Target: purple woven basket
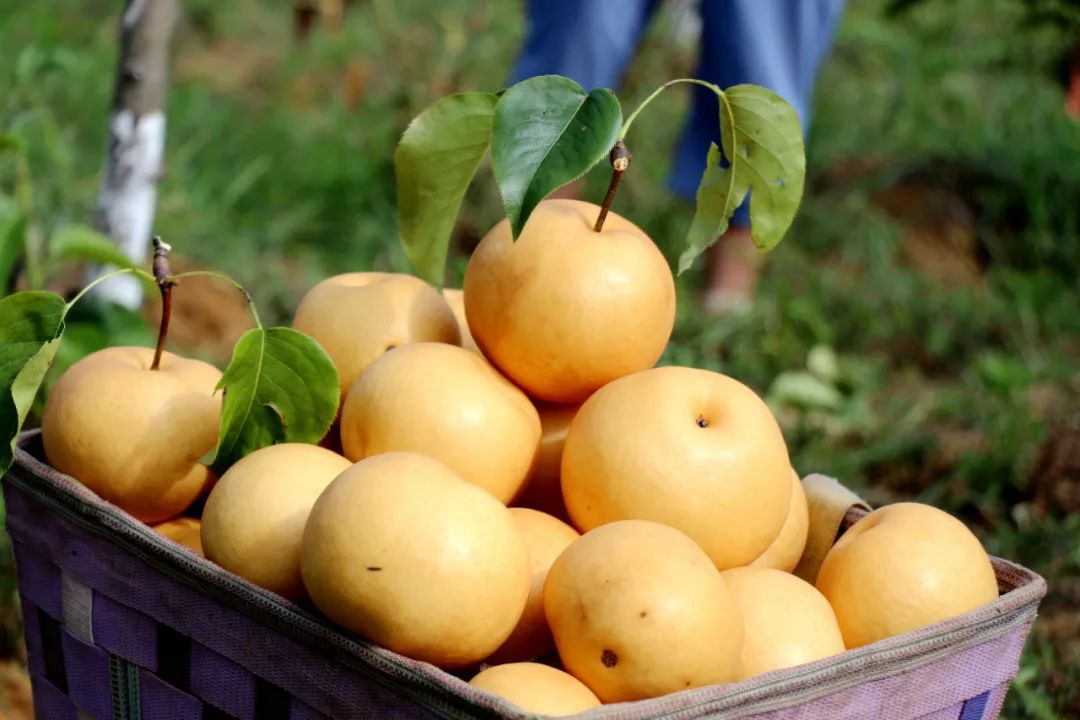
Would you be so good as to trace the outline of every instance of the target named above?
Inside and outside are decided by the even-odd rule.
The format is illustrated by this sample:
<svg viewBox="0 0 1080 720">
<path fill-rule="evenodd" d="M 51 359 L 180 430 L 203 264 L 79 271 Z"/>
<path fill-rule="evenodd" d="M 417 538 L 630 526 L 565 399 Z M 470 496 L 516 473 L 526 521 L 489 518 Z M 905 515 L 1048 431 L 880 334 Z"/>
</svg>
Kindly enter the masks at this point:
<svg viewBox="0 0 1080 720">
<path fill-rule="evenodd" d="M 240 720 L 350 718 L 521 718 L 534 717 L 426 663 L 413 661 L 341 631 L 317 615 L 226 572 L 162 536 L 44 463 L 37 431 L 21 435 L 16 462 L 4 479 L 8 531 L 15 550 L 36 716 L 45 720 L 178 720 L 232 718 Z M 986 720 L 997 717 L 1046 586 L 1041 576 L 1007 561 L 994 559 L 1001 595 L 997 601 L 967 615 L 797 668 L 767 674 L 741 683 L 690 690 L 647 701 L 608 705 L 576 717 L 584 719 L 646 719 L 749 718 L 776 720 L 841 720 L 849 717 L 882 720 Z"/>
</svg>

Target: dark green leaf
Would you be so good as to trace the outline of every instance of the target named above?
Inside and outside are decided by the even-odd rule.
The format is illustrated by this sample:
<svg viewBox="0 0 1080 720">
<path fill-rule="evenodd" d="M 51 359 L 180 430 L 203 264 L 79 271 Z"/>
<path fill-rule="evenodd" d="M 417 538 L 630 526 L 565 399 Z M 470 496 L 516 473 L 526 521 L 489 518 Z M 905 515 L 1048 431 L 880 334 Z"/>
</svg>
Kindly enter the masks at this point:
<svg viewBox="0 0 1080 720">
<path fill-rule="evenodd" d="M 796 111 L 779 96 L 766 88 L 754 85 L 738 85 L 718 94 L 721 106 L 720 121 L 723 156 L 730 165 L 721 168 L 719 152 L 713 147 L 710 151 L 697 196 L 697 208 L 688 236 L 688 249 L 680 256 L 679 273 L 685 271 L 699 254 L 715 242 L 726 229 L 731 216 L 749 192 L 751 235 L 758 248 L 766 252 L 780 242 L 792 222 L 800 204 L 805 180 L 805 156 L 802 131 Z"/>
<path fill-rule="evenodd" d="M 26 291 L 0 298 L 0 432 L 2 439 L 0 446 L 0 469 L 7 470 L 13 459 L 14 443 L 44 376 L 52 361 L 62 333 L 66 304 L 58 294 L 41 291 Z"/>
<path fill-rule="evenodd" d="M 15 214 L 0 220 L 0 293 L 4 292 L 9 288 L 14 286 L 14 271 L 18 260 L 25 248 L 27 221 L 25 215 Z"/>
<path fill-rule="evenodd" d="M 0 133 L 0 155 L 19 152 L 23 149 L 23 144 L 16 136 L 6 133 Z"/>
<path fill-rule="evenodd" d="M 130 267 L 134 264 L 119 247 L 107 236 L 90 227 L 82 225 L 66 225 L 58 230 L 52 237 L 50 245 L 50 255 L 53 261 L 68 259 L 85 260 L 104 265 L 113 265 L 119 267 Z"/>
<path fill-rule="evenodd" d="M 614 94 L 607 89 L 596 89 L 586 94 L 578 84 L 561 76 L 548 75 L 527 79 L 506 90 L 496 105 L 491 145 L 493 169 L 514 238 L 518 236 L 534 208 L 550 193 L 581 176 L 608 154 L 618 138 L 622 117 L 620 105 Z"/>
<path fill-rule="evenodd" d="M 217 387 L 225 390 L 218 445 L 211 467 L 220 475 L 238 460 L 256 449 L 281 442 L 316 443 L 326 434 L 337 412 L 339 400 L 339 379 L 333 363 L 323 349 L 311 337 L 290 328 L 277 327 L 268 329 L 256 328 L 245 333 L 237 343 L 231 361 Z"/>
<path fill-rule="evenodd" d="M 443 281 L 448 247 L 452 231 L 463 197 L 489 145 L 497 96 L 490 93 L 473 92 L 450 95 L 434 103 L 412 121 L 404 133 L 394 156 L 398 201 L 398 218 L 402 244 L 407 255 L 422 277 L 440 287 Z"/>
</svg>

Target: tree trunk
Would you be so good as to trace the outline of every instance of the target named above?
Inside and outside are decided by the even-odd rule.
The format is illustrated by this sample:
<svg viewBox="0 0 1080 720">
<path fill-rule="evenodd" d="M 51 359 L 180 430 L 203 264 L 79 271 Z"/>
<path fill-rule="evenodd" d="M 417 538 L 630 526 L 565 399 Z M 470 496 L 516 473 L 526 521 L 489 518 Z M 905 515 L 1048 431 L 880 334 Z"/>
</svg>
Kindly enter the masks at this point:
<svg viewBox="0 0 1080 720">
<path fill-rule="evenodd" d="M 151 235 L 156 199 L 156 184 L 161 174 L 165 135 L 164 99 L 166 95 L 169 39 L 179 17 L 178 0 L 127 0 L 121 22 L 120 49 L 112 111 L 109 122 L 106 164 L 98 202 L 96 226 L 118 244 L 134 264 L 142 265 L 146 262 Z M 98 297 L 134 309 L 142 304 L 142 286 L 134 276 L 126 275 L 99 285 L 95 290 Z M 89 273 L 96 277 L 104 268 L 90 268 Z"/>
</svg>

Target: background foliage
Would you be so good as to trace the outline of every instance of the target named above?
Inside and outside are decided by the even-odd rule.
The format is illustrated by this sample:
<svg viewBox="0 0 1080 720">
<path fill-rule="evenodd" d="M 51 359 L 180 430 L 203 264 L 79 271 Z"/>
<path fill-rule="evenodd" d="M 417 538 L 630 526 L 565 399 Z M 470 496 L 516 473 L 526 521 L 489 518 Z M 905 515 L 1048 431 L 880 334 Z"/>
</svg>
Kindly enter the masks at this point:
<svg viewBox="0 0 1080 720">
<path fill-rule="evenodd" d="M 808 143 L 808 194 L 789 237 L 771 257 L 751 313 L 714 321 L 694 307 L 700 271 L 682 276 L 679 321 L 665 361 L 696 364 L 733 374 L 765 394 L 781 418 L 799 471 L 835 474 L 877 503 L 913 497 L 940 505 L 969 522 L 991 549 L 1046 574 L 1052 587 L 1008 707 L 1008 718 L 1080 717 L 1080 219 L 1080 123 L 1065 116 L 1060 72 L 1063 55 L 1080 37 L 1078 22 L 1030 23 L 1030 9 L 1069 4 L 1007 0 L 852 1 L 820 83 Z M 340 25 L 318 26 L 301 42 L 287 3 L 186 1 L 169 104 L 168 142 L 156 230 L 176 247 L 178 268 L 211 264 L 252 287 L 269 324 L 287 323 L 299 297 L 321 275 L 364 268 L 410 269 L 396 241 L 393 150 L 406 122 L 436 97 L 456 91 L 501 88 L 522 33 L 519 2 L 388 0 L 353 3 Z M 19 284 L 65 291 L 81 282 L 70 246 L 93 216 L 116 51 L 116 3 L 0 2 L 0 271 L 15 244 L 32 252 L 14 265 Z M 634 126 L 634 161 L 614 206 L 647 230 L 675 262 L 691 211 L 666 193 L 664 177 L 687 97 L 674 91 Z M 240 298 L 208 281 L 192 280 L 176 291 L 173 345 L 223 364 L 249 321 Z M 618 95 L 631 108 L 664 79 L 694 72 L 693 18 L 681 2 L 665 5 Z M 101 308 L 72 321 L 58 367 L 107 342 L 150 343 L 144 316 Z M 459 283 L 465 254 L 502 213 L 488 165 L 465 198 L 455 235 L 450 283 Z M 10 557 L 4 552 L 0 574 L 0 654 L 18 652 Z M 603 167 L 588 177 L 586 195 L 598 200 L 608 179 Z M 153 300 L 143 315 L 157 317 Z"/>
</svg>

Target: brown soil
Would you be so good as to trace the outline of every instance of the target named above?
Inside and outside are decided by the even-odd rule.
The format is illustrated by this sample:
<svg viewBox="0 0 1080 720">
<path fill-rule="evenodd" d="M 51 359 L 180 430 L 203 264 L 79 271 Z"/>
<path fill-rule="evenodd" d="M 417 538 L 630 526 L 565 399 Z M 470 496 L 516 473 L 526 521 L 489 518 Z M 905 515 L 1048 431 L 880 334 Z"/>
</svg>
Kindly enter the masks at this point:
<svg viewBox="0 0 1080 720">
<path fill-rule="evenodd" d="M 0 665 L 0 720 L 30 720 L 34 717 L 31 691 L 29 677 L 24 667 L 15 661 L 2 661 Z"/>
<path fill-rule="evenodd" d="M 1042 515 L 1048 514 L 1061 515 L 1080 512 L 1080 427 L 1057 426 L 1050 431 L 1030 469 L 1029 479 L 1036 510 Z M 1080 636 L 1080 621 L 1076 625 Z"/>
<path fill-rule="evenodd" d="M 975 217 L 971 207 L 953 191 L 915 184 L 907 185 L 902 184 L 886 189 L 875 196 L 875 202 L 904 226 L 902 252 L 903 260 L 918 272 L 952 285 L 978 286 L 982 284 L 982 275 L 975 236 Z"/>
</svg>

